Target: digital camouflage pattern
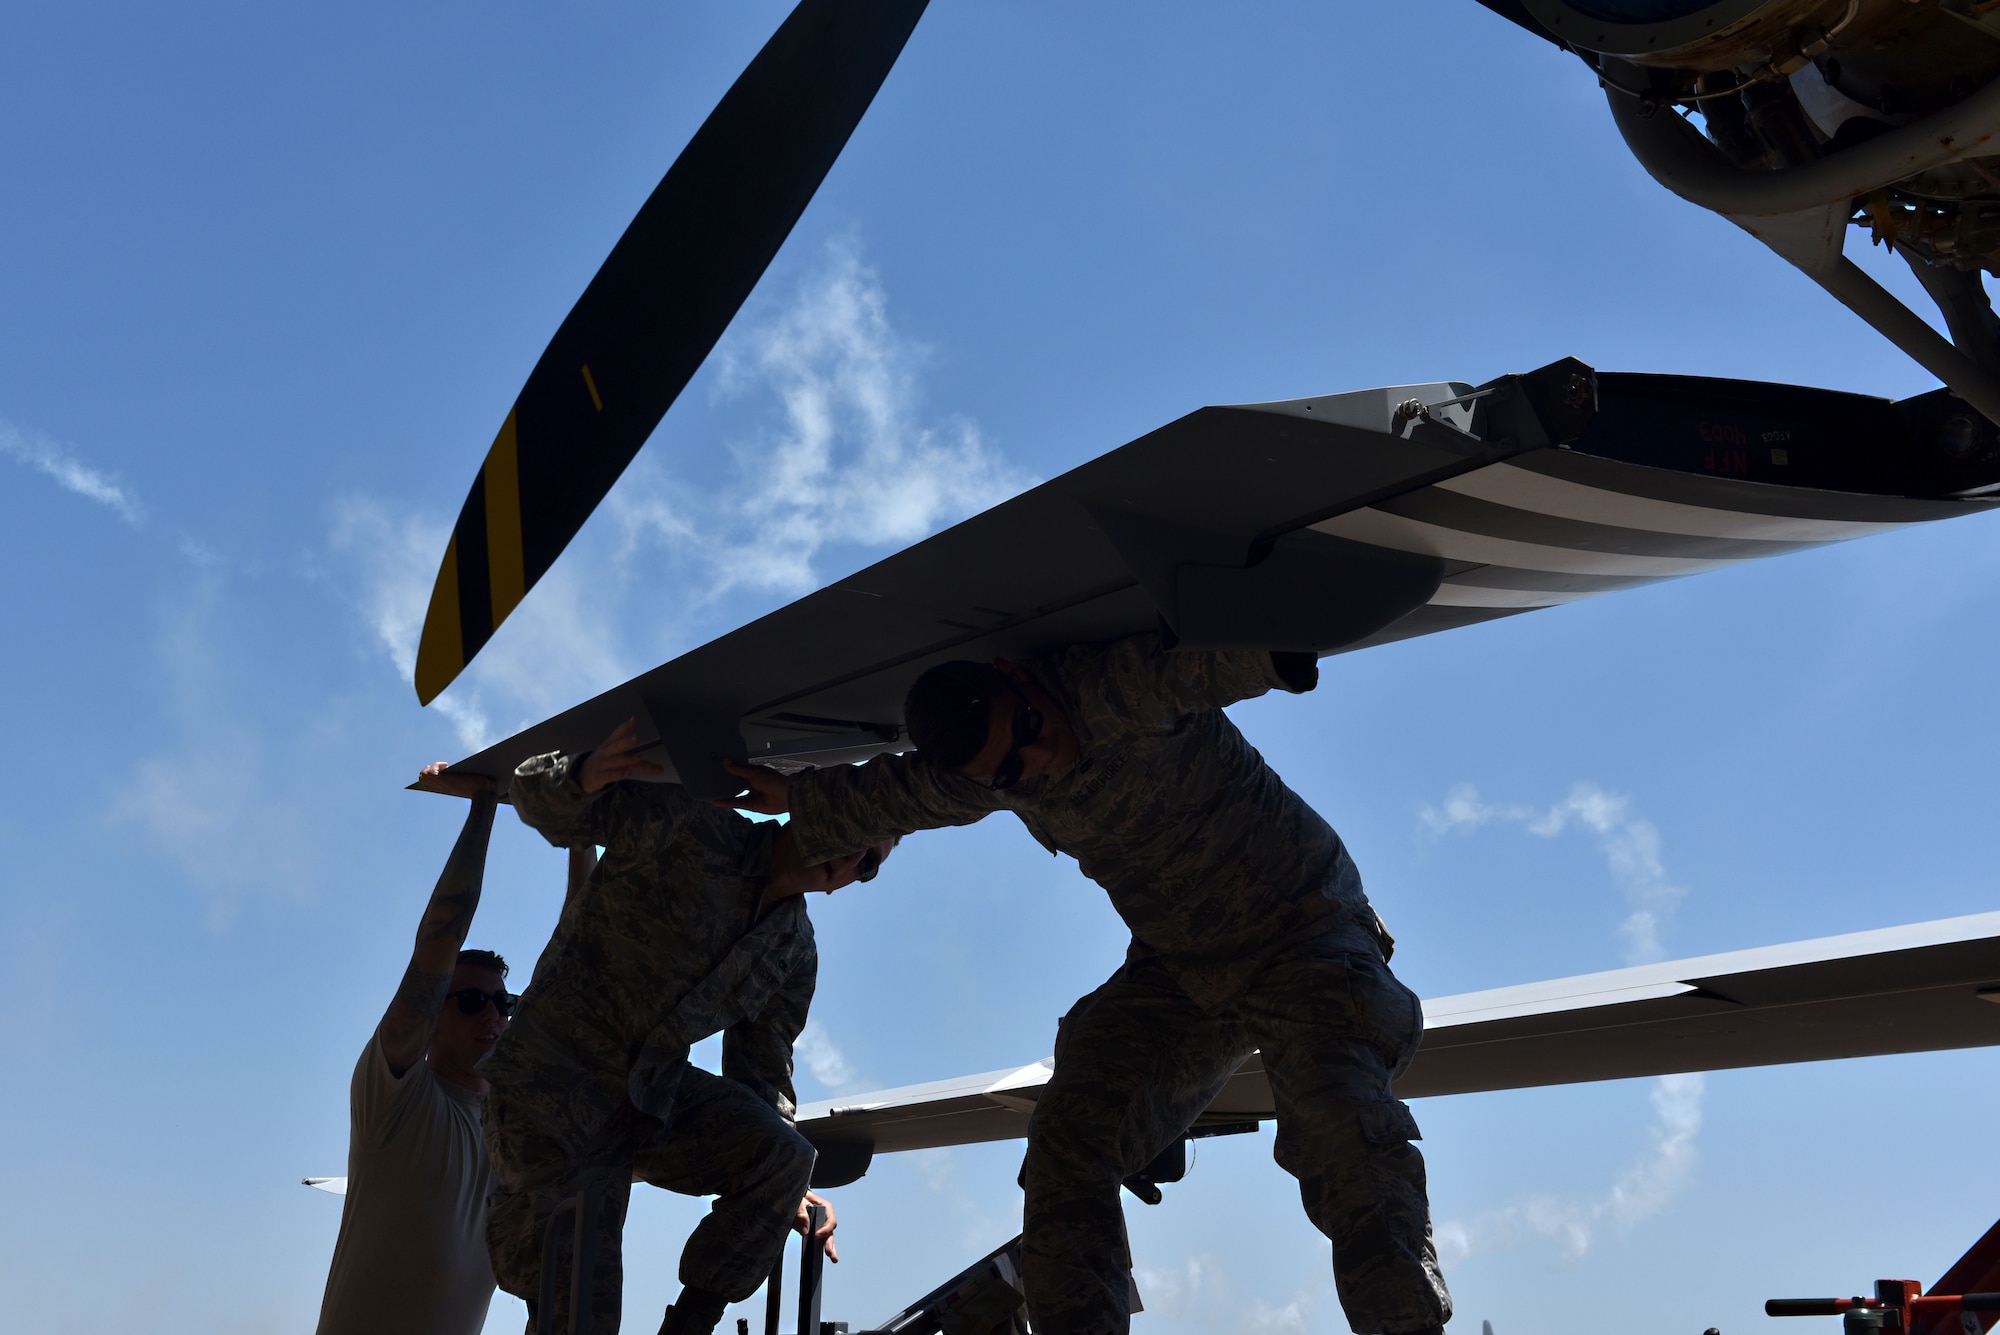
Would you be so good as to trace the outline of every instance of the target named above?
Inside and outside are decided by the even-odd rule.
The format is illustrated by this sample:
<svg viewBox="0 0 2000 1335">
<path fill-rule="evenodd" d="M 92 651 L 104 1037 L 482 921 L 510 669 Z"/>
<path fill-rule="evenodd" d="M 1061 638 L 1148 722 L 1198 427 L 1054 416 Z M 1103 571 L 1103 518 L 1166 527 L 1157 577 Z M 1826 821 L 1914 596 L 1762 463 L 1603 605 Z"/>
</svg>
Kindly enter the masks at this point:
<svg viewBox="0 0 2000 1335">
<path fill-rule="evenodd" d="M 623 1279 L 621 1236 L 631 1185 L 636 1180 L 683 1194 L 718 1196 L 682 1251 L 679 1279 L 737 1302 L 753 1293 L 774 1268 L 810 1177 L 815 1151 L 777 1110 L 736 1082 L 692 1066 L 682 1074 L 668 1122 L 627 1107 L 585 1144 L 554 1134 L 512 1105 L 496 1104 L 488 1113 L 486 1135 L 497 1183 L 488 1218 L 488 1242 L 498 1286 L 527 1300 L 529 1335 L 535 1332 L 547 1220 L 560 1203 L 588 1189 L 593 1239 L 590 1296 L 590 1335 L 614 1335 L 619 1328 Z M 567 1215 L 558 1221 L 553 1329 L 568 1335 L 573 1222 Z"/>
<path fill-rule="evenodd" d="M 1424 1166 L 1414 1119 L 1390 1088 L 1413 1054 L 1422 1028 L 1421 1003 L 1387 969 L 1367 929 L 1352 927 L 1269 958 L 1254 981 L 1218 1012 L 1196 1005 L 1155 956 L 1131 961 L 1070 1011 L 1059 1027 L 1053 1075 L 1033 1110 L 1024 1171 L 1024 1279 L 1036 1335 L 1120 1335 L 1128 1329 L 1129 1259 L 1119 1185 L 1175 1141 L 1253 1050 L 1260 1050 L 1278 1111 L 1275 1159 L 1298 1180 L 1306 1214 L 1330 1240 L 1338 1293 L 1352 1330 L 1398 1334 L 1434 1330 L 1450 1317 L 1451 1303 L 1432 1245 Z"/>
<path fill-rule="evenodd" d="M 1126 1258 L 1118 1184 L 1178 1137 L 1245 1056 L 1261 1046 L 1278 1104 L 1277 1160 L 1299 1179 L 1308 1216 L 1333 1242 L 1337 1285 L 1355 1330 L 1400 1335 L 1440 1326 L 1451 1306 L 1435 1257 L 1415 1122 L 1390 1093 L 1390 1078 L 1415 1053 L 1421 1009 L 1384 963 L 1385 940 L 1349 854 L 1333 829 L 1281 781 L 1221 710 L 1272 689 L 1311 690 L 1317 668 L 1287 674 L 1271 653 L 1164 651 L 1156 635 L 1101 646 L 1078 647 L 1022 665 L 1067 713 L 1081 749 L 1074 768 L 999 792 L 904 754 L 797 775 L 790 782 L 791 829 L 807 861 L 822 860 L 921 829 L 971 823 L 996 810 L 1012 810 L 1048 849 L 1072 854 L 1134 932 L 1125 968 L 1072 1012 L 1059 1037 L 1055 1073 L 1031 1123 L 1025 1183 L 1025 1277 L 1037 1335 L 1103 1335 L 1128 1329 Z"/>
<path fill-rule="evenodd" d="M 682 1254 L 682 1281 L 735 1298 L 748 1296 L 770 1271 L 809 1176 L 814 1151 L 794 1130 L 793 1044 L 804 1026 L 815 986 L 818 956 L 802 895 L 764 903 L 776 828 L 690 797 L 677 785 L 623 782 L 587 796 L 573 776 L 578 757 L 552 753 L 525 761 L 514 774 L 510 797 L 523 820 L 558 847 L 601 844 L 604 856 L 547 945 L 506 1035 L 480 1069 L 492 1086 L 485 1123 L 496 1183 L 489 1211 L 489 1242 L 500 1287 L 533 1303 L 538 1297 L 542 1226 L 558 1204 L 587 1186 L 595 1199 L 598 1335 L 617 1329 L 620 1226 L 634 1176 L 674 1191 L 721 1196 Z M 721 1078 L 687 1064 L 691 1044 L 720 1031 L 724 1035 Z M 557 1307 L 567 1316 L 566 1278 Z"/>
<path fill-rule="evenodd" d="M 1203 1005 L 1219 1005 L 1246 986 L 1269 951 L 1372 916 L 1354 864 L 1333 828 L 1282 782 L 1222 711 L 1228 704 L 1292 686 L 1281 678 L 1268 652 L 1165 652 L 1150 634 L 1102 646 L 1079 647 L 1022 665 L 1062 705 L 1077 736 L 1081 758 L 1067 775 L 1038 777 L 1001 792 L 926 764 L 919 754 L 880 756 L 859 767 L 841 766 L 795 775 L 790 782 L 791 829 L 807 862 L 817 862 L 921 829 L 972 823 L 997 810 L 1013 811 L 1044 846 L 1074 856 L 1084 874 L 1105 888 L 1141 951 L 1158 952 L 1180 984 Z"/>
</svg>

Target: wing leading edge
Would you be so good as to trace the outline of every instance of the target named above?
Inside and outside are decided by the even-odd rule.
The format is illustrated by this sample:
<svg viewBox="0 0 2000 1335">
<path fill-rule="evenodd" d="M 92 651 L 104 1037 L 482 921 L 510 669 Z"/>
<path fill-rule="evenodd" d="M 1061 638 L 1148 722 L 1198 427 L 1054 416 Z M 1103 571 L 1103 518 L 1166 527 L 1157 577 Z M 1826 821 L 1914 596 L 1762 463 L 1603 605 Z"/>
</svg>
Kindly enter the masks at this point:
<svg viewBox="0 0 2000 1335">
<path fill-rule="evenodd" d="M 586 748 L 633 715 L 668 775 L 703 793 L 728 789 L 713 755 L 810 766 L 852 761 L 901 746 L 901 697 L 918 673 L 946 659 L 1013 657 L 1170 626 L 1185 644 L 1310 648 L 1324 655 L 1446 630 L 1785 552 L 1990 508 L 2000 487 L 2000 437 L 1942 391 L 1901 402 L 1825 390 L 1704 378 L 1594 373 L 1573 360 L 1480 387 L 1437 382 L 1194 412 L 460 762 L 460 768 L 499 777 L 540 751 Z"/>
</svg>

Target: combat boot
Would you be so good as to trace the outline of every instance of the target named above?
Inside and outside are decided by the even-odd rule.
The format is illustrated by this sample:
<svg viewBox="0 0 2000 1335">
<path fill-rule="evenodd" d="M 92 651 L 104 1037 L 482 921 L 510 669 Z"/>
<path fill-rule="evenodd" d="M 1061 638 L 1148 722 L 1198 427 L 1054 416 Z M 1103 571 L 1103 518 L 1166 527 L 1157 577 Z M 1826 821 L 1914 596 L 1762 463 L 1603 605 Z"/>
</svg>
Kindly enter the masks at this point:
<svg viewBox="0 0 2000 1335">
<path fill-rule="evenodd" d="M 659 1335 L 712 1335 L 727 1305 L 727 1300 L 720 1295 L 687 1285 L 674 1303 L 667 1308 Z"/>
</svg>

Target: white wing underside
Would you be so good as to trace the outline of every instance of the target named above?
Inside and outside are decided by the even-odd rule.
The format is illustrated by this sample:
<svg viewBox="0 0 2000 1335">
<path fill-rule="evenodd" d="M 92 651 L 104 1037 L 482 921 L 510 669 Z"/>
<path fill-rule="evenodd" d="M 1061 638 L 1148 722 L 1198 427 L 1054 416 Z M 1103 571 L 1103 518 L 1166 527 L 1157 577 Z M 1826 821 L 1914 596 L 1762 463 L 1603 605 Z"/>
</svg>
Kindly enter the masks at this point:
<svg viewBox="0 0 2000 1335">
<path fill-rule="evenodd" d="M 2000 913 L 1990 913 L 1476 992 L 1425 1002 L 1425 1035 L 1418 1056 L 1396 1089 L 1405 1098 L 2000 1044 L 2000 965 Z M 808 1104 L 800 1108 L 798 1128 L 818 1144 L 866 1144 L 880 1153 L 1023 1137 L 1036 1099 L 1054 1071 L 1052 1058 L 1023 1066 Z M 1196 1126 L 1268 1120 L 1275 1116 L 1269 1084 L 1257 1056 L 1250 1057 L 1198 1121 Z"/>
<path fill-rule="evenodd" d="M 1457 995 L 1426 1002 L 1423 1044 L 1396 1092 L 1410 1098 L 2000 1044 L 2000 913 L 1989 913 Z M 1036 1100 L 1054 1071 L 1052 1058 L 1022 1066 L 807 1104 L 799 1109 L 798 1129 L 823 1148 L 851 1147 L 864 1155 L 1024 1137 Z M 1196 1127 L 1269 1120 L 1276 1114 L 1260 1058 L 1251 1056 L 1197 1121 Z M 307 1178 L 304 1185 L 344 1195 L 346 1178 Z"/>
</svg>

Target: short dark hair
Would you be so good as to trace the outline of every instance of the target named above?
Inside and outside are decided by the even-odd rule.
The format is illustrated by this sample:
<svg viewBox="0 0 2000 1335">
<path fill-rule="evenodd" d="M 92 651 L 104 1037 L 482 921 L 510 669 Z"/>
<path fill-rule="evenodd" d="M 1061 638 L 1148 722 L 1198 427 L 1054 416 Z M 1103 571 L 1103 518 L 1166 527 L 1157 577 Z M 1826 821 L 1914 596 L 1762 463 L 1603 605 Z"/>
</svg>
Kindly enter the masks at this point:
<svg viewBox="0 0 2000 1335">
<path fill-rule="evenodd" d="M 501 955 L 492 951 L 480 949 L 463 949 L 458 952 L 455 962 L 455 967 L 471 966 L 496 972 L 504 979 L 509 971 L 507 963 Z"/>
<path fill-rule="evenodd" d="M 905 723 L 909 736 L 928 763 L 954 771 L 969 763 L 987 745 L 992 701 L 1014 687 L 992 664 L 961 660 L 941 664 L 926 671 L 910 688 L 904 702 Z"/>
</svg>

